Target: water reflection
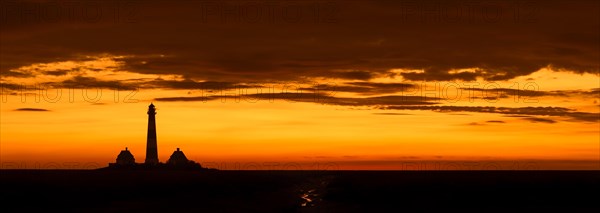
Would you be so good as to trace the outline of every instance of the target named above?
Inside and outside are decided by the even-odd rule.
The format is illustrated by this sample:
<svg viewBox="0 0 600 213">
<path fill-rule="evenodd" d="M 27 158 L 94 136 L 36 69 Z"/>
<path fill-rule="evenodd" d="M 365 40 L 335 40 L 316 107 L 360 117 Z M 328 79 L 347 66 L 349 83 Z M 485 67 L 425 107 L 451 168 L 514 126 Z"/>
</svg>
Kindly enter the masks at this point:
<svg viewBox="0 0 600 213">
<path fill-rule="evenodd" d="M 300 187 L 299 194 L 302 200 L 301 207 L 311 207 L 316 206 L 319 202 L 323 201 L 322 197 L 325 193 L 327 191 L 327 187 L 331 181 L 335 177 L 328 175 L 327 176 L 323 176 L 309 179 Z"/>
<path fill-rule="evenodd" d="M 301 195 L 301 198 L 305 201 L 301 203 L 302 208 L 303 207 L 310 206 L 314 206 L 313 200 L 319 195 L 314 192 L 317 190 L 313 189 L 310 189 Z"/>
</svg>

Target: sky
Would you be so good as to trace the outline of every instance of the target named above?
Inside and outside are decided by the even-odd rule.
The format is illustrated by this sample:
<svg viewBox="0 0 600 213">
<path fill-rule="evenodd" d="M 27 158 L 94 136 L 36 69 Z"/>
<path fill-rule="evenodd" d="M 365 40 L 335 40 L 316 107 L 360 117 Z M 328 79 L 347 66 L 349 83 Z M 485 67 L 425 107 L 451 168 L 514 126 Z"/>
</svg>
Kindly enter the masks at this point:
<svg viewBox="0 0 600 213">
<path fill-rule="evenodd" d="M 89 169 L 103 167 L 115 161 L 117 154 L 127 146 L 139 163 L 144 162 L 148 104 L 153 103 L 159 108 L 156 117 L 159 160 L 165 162 L 176 148 L 181 148 L 188 158 L 208 167 L 223 169 L 386 170 L 555 169 L 600 170 L 600 3 L 593 1 L 402 1 L 185 1 L 176 3 L 165 1 L 1 1 L 0 6 L 0 168 Z"/>
</svg>

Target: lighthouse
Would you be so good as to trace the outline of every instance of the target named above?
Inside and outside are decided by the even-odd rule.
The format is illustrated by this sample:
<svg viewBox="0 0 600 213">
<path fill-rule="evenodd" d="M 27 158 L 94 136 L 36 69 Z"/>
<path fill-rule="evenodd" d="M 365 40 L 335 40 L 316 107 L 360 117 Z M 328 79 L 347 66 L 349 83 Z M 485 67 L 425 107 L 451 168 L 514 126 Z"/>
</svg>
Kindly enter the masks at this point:
<svg viewBox="0 0 600 213">
<path fill-rule="evenodd" d="M 157 165 L 159 162 L 158 158 L 157 143 L 156 128 L 155 119 L 156 111 L 155 106 L 151 103 L 149 106 L 147 114 L 148 114 L 148 125 L 147 136 L 146 155 L 145 164 L 152 165 Z"/>
<path fill-rule="evenodd" d="M 165 164 L 160 163 L 158 159 L 156 128 L 156 124 L 155 120 L 156 110 L 155 106 L 151 103 L 148 108 L 147 112 L 148 116 L 147 142 L 146 147 L 146 158 L 144 164 L 136 163 L 133 154 L 129 151 L 127 147 L 119 153 L 115 163 L 109 163 L 109 166 L 103 169 L 136 169 L 140 168 L 161 170 L 165 169 L 170 170 L 203 170 L 205 169 L 198 163 L 192 160 L 188 160 L 184 153 L 178 148 L 173 153 Z"/>
</svg>

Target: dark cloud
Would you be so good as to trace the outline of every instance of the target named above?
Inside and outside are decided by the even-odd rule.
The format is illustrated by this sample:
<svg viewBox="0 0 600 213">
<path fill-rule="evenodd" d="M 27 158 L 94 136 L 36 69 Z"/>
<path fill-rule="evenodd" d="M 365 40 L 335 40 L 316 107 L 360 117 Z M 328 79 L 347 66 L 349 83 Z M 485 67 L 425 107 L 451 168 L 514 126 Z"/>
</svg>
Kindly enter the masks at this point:
<svg viewBox="0 0 600 213">
<path fill-rule="evenodd" d="M 569 117 L 573 120 L 583 121 L 592 122 L 599 122 L 600 120 L 600 113 L 596 113 L 578 112 L 570 112 L 572 113 L 568 113 L 568 117 Z"/>
<path fill-rule="evenodd" d="M 12 90 L 16 90 L 25 89 L 23 85 L 8 83 L 1 83 L 0 81 L 0 89 L 5 90 L 3 89 Z"/>
<path fill-rule="evenodd" d="M 71 71 L 69 70 L 56 70 L 54 71 L 46 71 L 45 74 L 50 75 L 56 76 L 60 76 L 68 74 Z"/>
<path fill-rule="evenodd" d="M 156 101 L 171 102 L 185 102 L 200 101 L 204 102 L 217 99 L 216 97 L 210 97 L 199 96 L 195 97 L 167 97 L 157 98 L 153 99 Z M 224 97 L 222 98 L 226 98 L 228 97 Z"/>
<path fill-rule="evenodd" d="M 294 102 L 305 102 L 345 106 L 368 106 L 391 105 L 428 105 L 435 104 L 442 99 L 437 98 L 420 96 L 381 96 L 360 98 L 340 97 L 335 97 L 319 93 L 260 93 L 256 94 L 251 94 L 232 96 L 204 96 L 182 97 L 166 97 L 156 98 L 157 101 L 206 101 L 220 99 L 225 102 L 230 100 L 238 102 L 243 101 L 248 102 L 267 101 L 282 100 Z"/>
<path fill-rule="evenodd" d="M 369 95 L 386 94 L 400 92 L 409 90 L 418 86 L 406 83 L 381 83 L 361 81 L 362 82 L 346 82 L 339 85 L 333 83 L 321 84 L 308 88 L 300 88 L 300 90 L 313 91 L 327 91 L 334 92 L 331 94 L 335 94 L 335 92 L 350 92 L 359 94 L 364 95 Z"/>
<path fill-rule="evenodd" d="M 600 121 L 600 113 L 582 112 L 578 112 L 571 109 L 560 107 L 517 107 L 513 108 L 509 107 L 494 107 L 472 106 L 386 106 L 381 109 L 398 110 L 429 110 L 439 112 L 471 112 L 490 113 L 505 114 L 513 117 L 530 116 L 559 116 L 568 118 L 573 121 L 596 122 Z"/>
<path fill-rule="evenodd" d="M 156 79 L 142 84 L 146 87 L 160 88 L 173 89 L 178 89 L 201 90 L 227 90 L 231 89 L 252 88 L 258 88 L 262 86 L 258 85 L 251 85 L 239 84 L 231 82 L 225 82 L 205 81 L 183 80 L 179 81 L 175 80 L 170 80 Z"/>
<path fill-rule="evenodd" d="M 485 100 L 494 101 L 496 100 L 514 97 L 537 97 L 546 96 L 561 97 L 584 96 L 593 96 L 598 95 L 594 89 L 588 90 L 566 90 L 544 91 L 539 90 L 535 84 L 531 84 L 531 90 L 512 89 L 506 88 L 495 88 L 491 89 L 473 88 L 460 88 L 469 92 L 474 92 L 468 94 L 471 95 L 475 98 L 480 98 Z M 534 98 L 529 100 L 530 101 L 538 100 Z"/>
<path fill-rule="evenodd" d="M 528 120 L 535 123 L 556 123 L 556 121 L 551 119 L 544 118 L 532 117 L 526 117 L 528 118 L 523 118 L 524 120 Z"/>
<path fill-rule="evenodd" d="M 416 87 L 416 85 L 407 83 L 386 83 L 368 82 L 362 81 L 364 82 L 349 82 L 345 83 L 351 85 L 369 87 L 379 89 L 379 88 L 384 89 L 391 89 L 395 91 L 401 91 Z"/>
<path fill-rule="evenodd" d="M 482 71 L 474 72 L 451 73 L 447 72 L 452 68 L 440 69 L 434 69 L 430 68 L 422 72 L 404 72 L 400 74 L 404 79 L 415 81 L 425 81 L 438 80 L 447 81 L 456 80 L 475 81 L 478 76 L 482 76 Z"/>
<path fill-rule="evenodd" d="M 503 115 L 503 117 L 510 117 L 525 118 L 530 117 L 532 116 L 520 115 Z"/>
<path fill-rule="evenodd" d="M 561 1 L 555 0 L 526 2 L 478 1 L 303 1 L 283 2 L 273 7 L 275 16 L 265 12 L 270 1 L 252 1 L 264 9 L 256 20 L 246 17 L 235 11 L 245 9 L 245 1 L 221 2 L 221 6 L 209 8 L 204 1 L 128 1 L 121 17 L 111 13 L 118 4 L 111 2 L 76 6 L 59 2 L 63 12 L 58 18 L 46 17 L 40 8 L 48 8 L 54 1 L 11 2 L 2 0 L 1 72 L 3 76 L 20 75 L 9 70 L 34 63 L 75 60 L 87 55 L 109 54 L 129 56 L 120 60 L 125 63 L 123 69 L 140 73 L 163 74 L 176 74 L 199 80 L 235 82 L 285 80 L 295 80 L 313 77 L 365 80 L 378 76 L 393 76 L 389 69 L 399 68 L 424 71 L 399 73 L 403 78 L 414 80 L 472 80 L 479 76 L 489 80 L 509 79 L 528 74 L 549 65 L 557 69 L 568 69 L 576 72 L 598 73 L 597 63 L 599 56 L 599 6 L 595 1 Z M 80 16 L 91 9 L 102 12 L 97 18 Z M 453 72 L 464 68 L 478 68 L 470 72 Z M 284 11 L 300 11 L 297 17 Z M 75 16 L 68 16 L 70 9 L 75 9 Z M 321 13 L 315 16 L 315 4 Z M 457 9 L 461 12 L 445 14 Z"/>
<path fill-rule="evenodd" d="M 264 93 L 260 94 L 243 95 L 242 98 L 254 98 L 266 100 L 283 100 L 301 102 L 312 102 L 332 105 L 349 106 L 367 106 L 390 105 L 427 105 L 438 104 L 436 103 L 442 99 L 422 96 L 398 96 L 394 95 L 359 98 L 341 97 L 335 97 L 317 93 Z"/>
<path fill-rule="evenodd" d="M 350 82 L 346 84 L 348 84 L 363 88 L 368 88 L 368 90 L 359 93 L 366 94 L 378 94 L 393 93 L 405 91 L 413 89 L 417 87 L 416 85 L 407 83 L 386 83 L 364 82 Z"/>
<path fill-rule="evenodd" d="M 47 86 L 55 88 L 99 88 L 119 90 L 151 89 L 158 88 L 176 90 L 202 90 L 207 92 L 222 91 L 236 89 L 249 89 L 254 88 L 259 89 L 263 87 L 261 84 L 254 84 L 227 82 L 203 81 L 196 81 L 188 79 L 184 80 L 166 80 L 158 78 L 159 79 L 134 79 L 112 80 L 101 80 L 95 77 L 81 76 L 76 76 L 69 79 L 58 82 L 49 82 L 41 83 L 40 86 Z M 35 89 L 37 85 L 18 84 L 8 83 L 0 83 L 0 88 L 11 90 L 28 89 Z"/>
<path fill-rule="evenodd" d="M 500 94 L 496 96 L 486 96 L 489 94 L 484 94 L 484 97 L 481 98 L 484 100 L 491 101 L 495 101 L 500 99 L 503 98 L 508 98 L 511 97 L 505 94 Z"/>
<path fill-rule="evenodd" d="M 124 83 L 120 81 L 109 81 L 99 80 L 93 77 L 75 76 L 75 77 L 56 83 L 47 83 L 44 85 L 59 88 L 100 88 L 104 89 L 125 90 L 134 90 L 138 89 L 137 85 Z"/>
<path fill-rule="evenodd" d="M 600 98 L 600 88 L 592 88 L 594 89 L 590 89 L 589 91 L 584 91 L 583 94 L 591 95 L 595 97 Z"/>
<path fill-rule="evenodd" d="M 341 79 L 358 80 L 368 80 L 374 77 L 375 75 L 374 73 L 367 71 L 332 71 L 330 72 L 326 72 L 318 74 L 316 75 L 319 77 L 324 77 Z"/>
<path fill-rule="evenodd" d="M 481 93 L 479 94 L 485 98 L 485 99 L 489 99 L 506 98 L 510 96 L 524 96 L 528 97 L 549 96 L 568 96 L 568 91 L 549 91 L 527 90 L 514 89 L 502 88 L 486 89 L 476 88 L 460 88 L 466 90 L 477 91 Z"/>
<path fill-rule="evenodd" d="M 20 108 L 13 110 L 16 111 L 26 111 L 41 112 L 50 111 L 50 110 L 39 108 Z"/>
<path fill-rule="evenodd" d="M 372 113 L 375 115 L 412 115 L 414 114 L 404 113 Z"/>
<path fill-rule="evenodd" d="M 29 73 L 24 73 L 20 71 L 2 70 L 0 70 L 0 78 L 5 77 L 13 77 L 22 78 L 33 77 L 33 75 Z"/>
<path fill-rule="evenodd" d="M 213 95 L 209 94 L 201 96 L 177 97 L 163 97 L 154 99 L 157 101 L 212 101 L 220 99 L 223 102 L 232 101 L 239 102 L 243 101 L 248 102 L 284 100 L 294 102 L 304 102 L 344 106 L 372 106 L 380 109 L 393 110 L 428 110 L 438 112 L 452 113 L 459 112 L 467 112 L 490 113 L 503 114 L 507 117 L 520 117 L 528 120 L 548 123 L 550 119 L 542 120 L 531 116 L 552 116 L 565 117 L 573 121 L 596 122 L 600 121 L 600 113 L 580 112 L 568 108 L 560 107 L 495 107 L 473 106 L 442 106 L 436 105 L 443 99 L 423 96 L 399 96 L 395 95 L 368 97 L 336 97 L 321 93 L 308 93 L 298 92 L 296 93 L 286 92 L 280 93 L 265 93 L 230 95 Z M 496 120 L 490 120 L 486 123 L 504 123 L 504 121 Z M 375 113 L 381 115 L 401 115 L 398 113 Z"/>
</svg>

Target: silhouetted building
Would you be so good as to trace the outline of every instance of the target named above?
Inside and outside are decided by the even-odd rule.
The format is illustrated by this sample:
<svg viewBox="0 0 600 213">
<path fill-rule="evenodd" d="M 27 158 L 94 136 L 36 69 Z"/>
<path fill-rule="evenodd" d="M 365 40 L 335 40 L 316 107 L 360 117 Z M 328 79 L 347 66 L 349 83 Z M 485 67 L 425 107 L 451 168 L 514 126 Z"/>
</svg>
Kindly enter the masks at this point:
<svg viewBox="0 0 600 213">
<path fill-rule="evenodd" d="M 168 160 L 166 164 L 160 163 L 158 159 L 157 142 L 155 118 L 156 112 L 155 106 L 151 103 L 147 111 L 148 117 L 147 143 L 146 148 L 146 158 L 144 163 L 135 163 L 135 159 L 128 149 L 122 150 L 117 157 L 116 163 L 109 163 L 109 167 L 104 169 L 115 169 L 119 170 L 123 169 L 128 170 L 200 170 L 205 169 L 200 164 L 188 159 L 182 151 L 178 148 L 173 153 Z"/>
<path fill-rule="evenodd" d="M 177 148 L 170 157 L 168 161 L 167 160 L 167 164 L 177 166 L 181 165 L 185 165 L 189 163 L 189 161 L 183 152 L 178 148 Z"/>
<path fill-rule="evenodd" d="M 148 114 L 148 124 L 147 137 L 146 154 L 145 164 L 155 165 L 159 163 L 158 157 L 157 144 L 156 128 L 155 121 L 155 117 L 156 111 L 154 105 L 151 103 L 149 106 L 147 114 Z"/>
<path fill-rule="evenodd" d="M 133 155 L 130 152 L 126 146 L 125 150 L 122 150 L 117 157 L 116 162 L 119 165 L 135 165 L 135 159 Z"/>
<path fill-rule="evenodd" d="M 117 163 L 109 163 L 109 167 L 123 167 L 134 166 L 136 165 L 134 156 L 131 154 L 127 147 L 126 146 L 125 150 L 122 150 L 117 157 L 116 162 Z"/>
</svg>

